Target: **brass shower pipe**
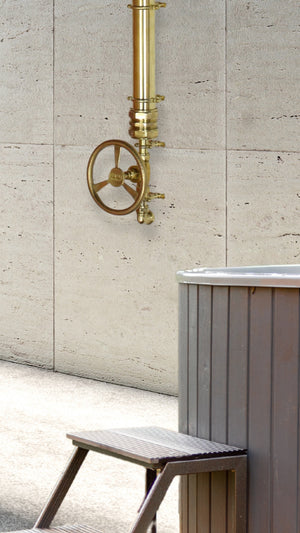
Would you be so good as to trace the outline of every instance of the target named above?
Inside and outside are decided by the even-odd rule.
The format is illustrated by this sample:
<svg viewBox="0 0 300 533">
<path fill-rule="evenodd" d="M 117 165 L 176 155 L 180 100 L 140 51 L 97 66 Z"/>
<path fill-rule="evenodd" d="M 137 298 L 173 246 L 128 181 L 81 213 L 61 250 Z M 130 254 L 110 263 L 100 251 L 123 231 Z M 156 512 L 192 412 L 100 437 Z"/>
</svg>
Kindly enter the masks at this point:
<svg viewBox="0 0 300 533">
<path fill-rule="evenodd" d="M 138 223 L 151 224 L 155 218 L 148 205 L 149 201 L 156 198 L 165 198 L 164 194 L 150 192 L 150 156 L 149 149 L 156 146 L 165 147 L 164 143 L 156 140 L 158 133 L 157 123 L 158 117 L 157 103 L 163 101 L 164 97 L 156 94 L 155 81 L 155 14 L 158 9 L 166 6 L 166 2 L 159 2 L 151 0 L 132 0 L 132 4 L 127 6 L 132 10 L 133 26 L 133 95 L 127 98 L 133 103 L 129 113 L 130 120 L 129 129 L 130 136 L 138 141 L 135 145 L 138 151 L 130 144 L 125 141 L 113 139 L 104 142 L 97 146 L 91 155 L 88 163 L 87 172 L 88 187 L 93 198 L 100 207 L 107 212 L 114 215 L 126 215 L 136 210 Z M 115 187 L 123 187 L 134 201 L 127 208 L 119 209 L 109 207 L 100 197 L 99 192 L 108 185 Z M 95 163 L 100 153 L 109 146 L 114 148 L 114 158 L 113 167 L 105 180 L 96 175 Z M 133 159 L 133 164 L 125 171 L 120 168 L 122 148 L 130 153 Z"/>
</svg>

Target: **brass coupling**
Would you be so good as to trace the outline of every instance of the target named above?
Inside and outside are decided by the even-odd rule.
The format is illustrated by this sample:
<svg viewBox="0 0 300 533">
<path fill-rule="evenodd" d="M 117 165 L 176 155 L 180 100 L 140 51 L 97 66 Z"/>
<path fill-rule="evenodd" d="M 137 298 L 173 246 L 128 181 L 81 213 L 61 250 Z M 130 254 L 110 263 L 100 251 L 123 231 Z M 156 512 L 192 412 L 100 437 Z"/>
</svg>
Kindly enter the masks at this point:
<svg viewBox="0 0 300 533">
<path fill-rule="evenodd" d="M 143 99 L 141 98 L 136 98 L 132 96 L 128 97 L 128 100 L 133 101 L 134 107 L 130 109 L 129 114 L 130 121 L 129 126 L 129 133 L 132 138 L 141 139 L 155 139 L 158 135 L 158 109 L 154 105 L 162 101 L 166 98 L 162 95 L 156 95 L 156 97 Z"/>
<path fill-rule="evenodd" d="M 130 121 L 129 124 L 129 134 L 132 138 L 141 139 L 155 139 L 158 135 L 158 112 L 157 108 L 152 109 L 148 110 L 137 110 L 132 108 L 129 112 Z"/>
</svg>

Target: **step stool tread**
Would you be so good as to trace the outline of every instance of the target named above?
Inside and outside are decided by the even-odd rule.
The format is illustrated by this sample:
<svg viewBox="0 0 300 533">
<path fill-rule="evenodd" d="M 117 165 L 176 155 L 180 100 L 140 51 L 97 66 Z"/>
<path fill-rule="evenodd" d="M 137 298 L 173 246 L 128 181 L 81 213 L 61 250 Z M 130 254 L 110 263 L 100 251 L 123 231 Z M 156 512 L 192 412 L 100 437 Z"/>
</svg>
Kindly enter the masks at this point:
<svg viewBox="0 0 300 533">
<path fill-rule="evenodd" d="M 172 461 L 238 455 L 246 454 L 246 449 L 195 437 L 167 429 L 152 426 L 148 427 L 85 431 L 77 433 L 68 433 L 67 437 L 73 440 L 74 444 L 90 447 L 104 453 L 108 453 L 135 461 L 139 461 L 147 464 L 156 465 Z"/>
</svg>

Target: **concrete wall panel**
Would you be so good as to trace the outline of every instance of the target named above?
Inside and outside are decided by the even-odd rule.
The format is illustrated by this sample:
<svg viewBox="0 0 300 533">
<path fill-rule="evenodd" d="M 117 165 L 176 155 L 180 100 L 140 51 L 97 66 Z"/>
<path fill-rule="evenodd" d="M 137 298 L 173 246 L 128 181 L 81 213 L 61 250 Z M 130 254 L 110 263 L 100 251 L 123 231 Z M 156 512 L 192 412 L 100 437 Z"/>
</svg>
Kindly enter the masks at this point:
<svg viewBox="0 0 300 533">
<path fill-rule="evenodd" d="M 83 2 L 76 0 L 57 0 L 55 5 L 55 138 L 58 144 L 74 145 L 97 144 L 109 138 L 117 138 L 127 136 L 129 103 L 126 99 L 132 90 L 131 13 L 122 0 L 101 2 L 94 0 Z"/>
<path fill-rule="evenodd" d="M 228 149 L 243 149 L 299 151 L 300 147 L 299 108 L 299 89 L 300 75 L 299 52 L 300 43 L 299 24 L 299 5 L 297 0 L 288 0 L 283 4 L 278 0 L 251 0 L 247 2 L 240 0 L 227 1 L 228 7 L 227 85 L 228 93 Z"/>
<path fill-rule="evenodd" d="M 195 0 L 188 0 L 184 2 L 184 7 L 180 0 L 174 0 L 167 3 L 167 8 L 157 15 L 157 85 L 158 93 L 166 95 L 166 99 L 160 106 L 160 135 L 169 147 L 201 149 L 224 149 L 225 143 L 225 67 L 224 63 L 225 47 L 225 36 L 224 32 L 225 20 L 224 2 L 220 0 L 209 0 L 202 2 Z"/>
<path fill-rule="evenodd" d="M 53 303 L 52 292 L 53 270 L 53 257 L 52 248 L 53 244 L 52 219 L 53 211 L 52 188 L 52 146 L 12 145 L 0 145 L 0 172 L 2 177 L 1 190 L 2 207 L 1 212 L 1 340 L 0 350 L 1 357 L 12 361 L 37 365 L 53 368 Z"/>
<path fill-rule="evenodd" d="M 299 172 L 300 154 L 292 153 L 256 152 L 230 152 L 228 162 L 229 175 L 228 190 L 229 203 L 228 208 L 228 265 L 269 264 L 291 264 L 300 262 L 300 211 Z"/>
<path fill-rule="evenodd" d="M 1 125 L 0 132 L 0 142 L 19 143 L 52 143 L 53 139 L 53 34 L 53 3 L 49 0 L 27 0 L 23 3 L 16 0 L 0 1 L 1 28 L 0 49 L 0 75 L 1 79 L 0 96 L 1 105 L 0 114 Z"/>
</svg>

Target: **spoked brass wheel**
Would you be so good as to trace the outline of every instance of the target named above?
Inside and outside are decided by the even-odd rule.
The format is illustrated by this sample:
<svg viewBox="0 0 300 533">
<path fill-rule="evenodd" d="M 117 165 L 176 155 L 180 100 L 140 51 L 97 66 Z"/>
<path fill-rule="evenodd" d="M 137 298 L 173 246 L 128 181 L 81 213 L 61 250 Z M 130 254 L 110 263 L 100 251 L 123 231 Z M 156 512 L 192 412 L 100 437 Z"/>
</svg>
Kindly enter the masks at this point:
<svg viewBox="0 0 300 533">
<path fill-rule="evenodd" d="M 87 176 L 88 186 L 91 194 L 96 203 L 104 210 L 109 213 L 115 215 L 126 215 L 138 209 L 145 194 L 146 186 L 146 172 L 144 163 L 138 153 L 133 146 L 126 142 L 121 140 L 108 140 L 97 146 L 91 155 L 88 163 L 87 172 Z M 123 187 L 134 200 L 127 208 L 121 209 L 114 209 L 105 204 L 98 194 L 102 189 L 109 185 L 115 187 Z M 96 159 L 101 152 L 106 148 L 112 146 L 114 147 L 114 166 L 111 170 L 107 179 L 97 178 L 94 174 L 94 167 Z M 123 171 L 120 167 L 121 149 L 124 149 L 130 153 L 135 161 L 135 165 L 131 166 L 127 171 Z M 136 189 L 128 185 L 125 180 L 130 181 L 136 185 Z"/>
</svg>

